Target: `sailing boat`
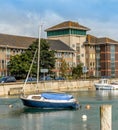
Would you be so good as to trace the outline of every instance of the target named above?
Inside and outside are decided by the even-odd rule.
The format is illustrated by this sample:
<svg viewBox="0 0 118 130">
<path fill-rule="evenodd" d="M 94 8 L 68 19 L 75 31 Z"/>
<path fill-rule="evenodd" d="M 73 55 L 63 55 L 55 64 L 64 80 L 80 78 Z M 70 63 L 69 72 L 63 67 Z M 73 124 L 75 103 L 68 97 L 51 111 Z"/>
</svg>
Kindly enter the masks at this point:
<svg viewBox="0 0 118 130">
<path fill-rule="evenodd" d="M 45 93 L 38 94 L 34 94 L 26 96 L 27 95 L 22 95 L 20 98 L 25 106 L 30 107 L 40 108 L 47 109 L 77 109 L 81 106 L 79 104 L 73 96 L 69 94 L 64 93 L 48 92 L 43 92 Z M 38 65 L 37 72 L 37 84 L 38 86 L 39 78 L 39 70 L 40 54 L 40 37 L 41 31 L 41 27 L 40 25 L 39 32 L 39 37 L 38 52 L 38 63 L 37 67 Z M 28 73 L 23 89 L 25 87 L 26 83 L 32 67 L 36 54 L 36 51 L 35 54 L 33 58 L 33 60 Z"/>
</svg>

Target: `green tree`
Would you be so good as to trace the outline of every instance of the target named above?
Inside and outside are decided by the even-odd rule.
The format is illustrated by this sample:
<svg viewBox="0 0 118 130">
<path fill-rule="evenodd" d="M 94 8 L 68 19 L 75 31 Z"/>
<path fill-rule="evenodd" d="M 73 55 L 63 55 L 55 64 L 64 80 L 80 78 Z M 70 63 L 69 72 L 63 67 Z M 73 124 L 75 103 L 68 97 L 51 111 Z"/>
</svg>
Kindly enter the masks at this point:
<svg viewBox="0 0 118 130">
<path fill-rule="evenodd" d="M 29 68 L 31 64 L 32 60 L 34 56 L 35 51 L 38 49 L 38 40 L 36 40 L 33 44 L 29 46 L 29 47 L 23 54 L 12 56 L 10 59 L 10 61 L 8 65 L 9 73 L 10 71 L 11 75 L 15 75 L 18 78 L 25 78 L 29 70 Z M 53 69 L 55 65 L 55 58 L 54 54 L 55 52 L 51 50 L 50 49 L 49 43 L 44 39 L 41 39 L 40 44 L 40 69 L 43 68 L 45 68 L 49 70 L 50 73 L 52 68 Z M 36 54 L 35 62 L 34 60 L 33 66 L 31 71 L 31 75 L 36 76 L 37 70 L 37 60 L 38 56 Z"/>
<path fill-rule="evenodd" d="M 77 67 L 72 68 L 72 75 L 74 79 L 77 79 L 81 77 L 82 73 L 82 68 L 83 64 L 81 63 L 76 66 Z"/>
<path fill-rule="evenodd" d="M 40 63 L 40 67 L 41 69 L 44 68 L 49 69 L 49 73 L 51 73 L 51 71 L 55 66 L 55 59 L 56 61 L 55 55 L 55 51 L 54 50 L 50 50 L 50 48 L 49 43 L 45 42 L 47 41 L 43 39 L 42 39 L 41 43 L 42 41 L 41 48 L 40 58 L 41 57 Z"/>
<path fill-rule="evenodd" d="M 60 71 L 59 69 L 60 73 L 60 75 L 63 77 L 67 77 L 69 69 L 68 65 L 64 59 L 62 57 L 61 62 Z"/>
</svg>

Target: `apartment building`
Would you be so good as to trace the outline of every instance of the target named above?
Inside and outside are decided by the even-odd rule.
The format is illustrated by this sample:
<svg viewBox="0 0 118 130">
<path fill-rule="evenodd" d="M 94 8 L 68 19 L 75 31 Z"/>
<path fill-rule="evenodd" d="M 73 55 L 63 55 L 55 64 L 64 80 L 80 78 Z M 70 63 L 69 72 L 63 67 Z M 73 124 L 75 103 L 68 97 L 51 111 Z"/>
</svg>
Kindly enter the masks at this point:
<svg viewBox="0 0 118 130">
<path fill-rule="evenodd" d="M 73 66 L 75 66 L 81 62 L 82 63 L 84 64 L 82 65 L 86 65 L 85 58 L 85 48 L 84 43 L 86 40 L 86 32 L 90 30 L 90 29 L 82 25 L 81 25 L 77 22 L 70 21 L 66 21 L 49 28 L 45 30 L 47 33 L 47 39 L 57 40 L 61 40 L 62 41 L 75 51 L 73 59 Z"/>
<path fill-rule="evenodd" d="M 96 57 L 96 74 L 97 76 L 112 77 L 118 77 L 118 41 L 116 41 L 106 37 L 102 38 L 99 38 L 97 44 L 95 45 Z"/>
<path fill-rule="evenodd" d="M 14 56 L 14 55 L 23 53 L 28 47 L 29 45 L 33 43 L 33 40 L 34 42 L 36 38 L 27 37 L 17 36 L 4 34 L 0 34 L 0 76 L 10 75 L 9 74 L 9 70 L 7 69 L 7 65 L 10 59 L 10 56 Z"/>
<path fill-rule="evenodd" d="M 88 68 L 89 76 L 93 76 L 91 75 L 98 77 L 118 77 L 118 55 L 117 57 L 118 51 L 118 41 L 116 41 L 112 39 L 105 37 L 101 38 L 97 38 L 97 37 L 91 35 L 87 35 L 87 38 L 85 43 L 84 43 L 86 50 L 86 64 Z"/>
<path fill-rule="evenodd" d="M 14 55 L 23 53 L 29 46 L 30 45 L 35 41 L 36 41 L 37 38 L 28 37 L 20 36 L 10 35 L 4 34 L 0 34 L 0 76 L 3 76 L 10 75 L 9 70 L 7 68 L 8 63 L 10 59 L 10 56 L 14 56 Z M 53 71 L 54 72 L 58 75 L 59 75 L 59 70 L 61 63 L 61 59 L 63 58 L 69 66 L 70 67 L 72 67 L 73 62 L 74 50 L 64 43 L 62 41 L 58 40 L 47 40 L 50 45 L 50 49 L 56 51 L 55 54 L 56 59 L 55 68 Z"/>
<path fill-rule="evenodd" d="M 50 45 L 50 49 L 56 51 L 55 55 L 56 59 L 55 67 L 52 71 L 59 75 L 59 71 L 61 64 L 63 58 L 71 69 L 73 67 L 80 63 L 84 63 L 82 64 L 87 67 L 88 72 L 87 75 L 89 76 L 102 77 L 100 76 L 114 77 L 118 77 L 118 41 L 105 37 L 101 38 L 88 34 L 87 33 L 90 29 L 76 22 L 70 21 L 66 21 L 49 28 L 45 30 L 47 33 L 47 39 L 46 39 Z M 7 69 L 7 65 L 11 56 L 23 53 L 37 38 L 28 37 L 20 36 L 8 35 L 4 34 L 0 34 L 0 76 L 7 75 L 9 75 L 9 70 Z"/>
<path fill-rule="evenodd" d="M 95 58 L 96 55 L 95 46 L 97 42 L 97 40 L 98 38 L 92 35 L 88 34 L 86 38 L 86 42 L 84 44 L 85 48 L 86 58 L 85 57 L 86 61 L 85 60 L 88 72 L 87 75 L 91 77 L 95 76 L 96 74 L 96 56 Z"/>
</svg>

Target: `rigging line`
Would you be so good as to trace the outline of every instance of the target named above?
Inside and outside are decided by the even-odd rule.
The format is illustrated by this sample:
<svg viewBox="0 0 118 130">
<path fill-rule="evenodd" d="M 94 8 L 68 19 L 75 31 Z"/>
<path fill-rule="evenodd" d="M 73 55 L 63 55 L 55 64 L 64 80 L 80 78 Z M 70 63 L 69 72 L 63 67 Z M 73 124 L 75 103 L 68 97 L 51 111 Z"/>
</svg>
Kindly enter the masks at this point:
<svg viewBox="0 0 118 130">
<path fill-rule="evenodd" d="M 37 49 L 36 49 L 32 62 L 30 66 L 30 68 L 26 78 L 25 82 L 23 86 L 23 90 L 26 84 L 31 71 L 35 58 L 36 57 Z"/>
</svg>

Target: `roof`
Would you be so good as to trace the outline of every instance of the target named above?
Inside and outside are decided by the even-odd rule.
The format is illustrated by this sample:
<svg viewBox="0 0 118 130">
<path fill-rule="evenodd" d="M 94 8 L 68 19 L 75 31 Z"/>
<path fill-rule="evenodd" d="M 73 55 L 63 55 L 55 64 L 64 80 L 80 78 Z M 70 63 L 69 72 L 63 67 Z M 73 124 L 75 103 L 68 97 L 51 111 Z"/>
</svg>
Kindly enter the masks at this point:
<svg viewBox="0 0 118 130">
<path fill-rule="evenodd" d="M 70 21 L 67 21 L 63 22 L 54 26 L 49 28 L 44 31 L 47 31 L 58 30 L 71 28 L 72 29 L 76 29 L 83 30 L 87 31 L 90 30 L 90 29 L 82 25 L 81 25 L 77 22 Z"/>
<path fill-rule="evenodd" d="M 50 49 L 53 50 L 58 51 L 60 50 L 63 51 L 61 50 L 66 51 L 75 51 L 63 42 L 60 40 L 48 40 L 47 38 L 47 40 L 50 45 Z"/>
<path fill-rule="evenodd" d="M 118 43 L 118 41 L 116 41 L 107 37 L 101 37 L 103 38 L 98 38 L 98 42 L 109 43 Z"/>
<path fill-rule="evenodd" d="M 93 45 L 106 44 L 118 44 L 118 41 L 116 41 L 107 37 L 103 37 L 99 38 L 92 35 L 88 34 L 86 38 L 86 40 L 85 45 L 89 44 Z"/>
<path fill-rule="evenodd" d="M 13 48 L 20 48 L 27 49 L 29 45 L 31 45 L 35 40 L 36 42 L 36 38 L 21 36 L 12 35 L 4 34 L 0 34 L 0 46 L 4 47 L 7 46 Z"/>
<path fill-rule="evenodd" d="M 86 42 L 89 43 L 97 43 L 98 39 L 98 38 L 92 35 L 88 34 L 86 38 Z"/>
<path fill-rule="evenodd" d="M 2 34 L 0 34 L 0 47 L 5 47 L 14 48 L 27 49 L 29 46 L 30 45 L 34 42 L 35 42 L 37 38 L 31 37 L 18 36 L 14 35 Z M 45 39 L 49 42 L 50 46 L 50 49 L 58 51 L 75 51 L 63 42 L 59 40 L 51 40 Z"/>
</svg>

